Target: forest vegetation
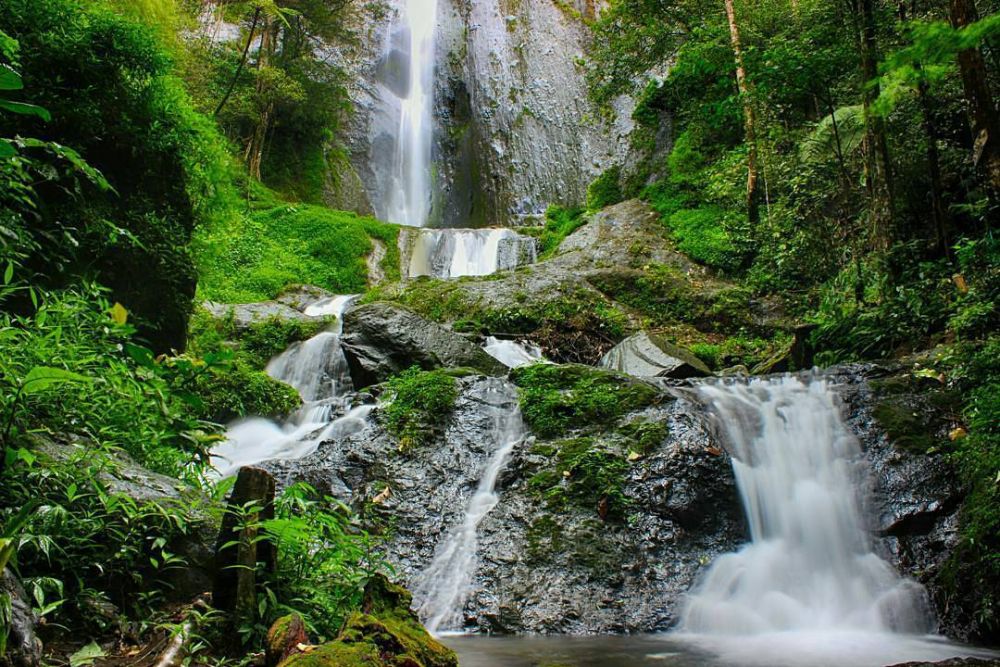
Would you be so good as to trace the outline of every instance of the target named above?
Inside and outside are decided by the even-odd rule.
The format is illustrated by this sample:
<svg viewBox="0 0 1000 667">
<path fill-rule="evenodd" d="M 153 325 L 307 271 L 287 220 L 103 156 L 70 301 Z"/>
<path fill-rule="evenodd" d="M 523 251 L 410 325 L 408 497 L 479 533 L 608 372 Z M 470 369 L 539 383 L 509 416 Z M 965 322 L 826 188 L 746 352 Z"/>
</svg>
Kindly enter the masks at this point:
<svg viewBox="0 0 1000 667">
<path fill-rule="evenodd" d="M 317 50 L 317 44 L 351 44 L 359 22 L 385 20 L 385 8 L 342 0 L 235 0 L 219 4 L 226 19 L 239 27 L 239 40 L 216 41 L 204 25 L 203 0 L 0 0 L 0 567 L 15 571 L 45 623 L 43 638 L 75 666 L 93 663 L 105 651 L 90 639 L 152 644 L 199 613 L 197 652 L 239 661 L 264 649 L 269 626 L 292 611 L 300 613 L 315 640 L 333 640 L 361 608 L 366 586 L 385 570 L 378 528 L 362 514 L 301 484 L 282 492 L 269 519 L 247 506 L 245 520 L 282 554 L 249 618 L 189 606 L 176 579 L 185 540 L 217 521 L 232 483 L 212 476 L 207 455 L 233 417 L 288 414 L 300 403 L 295 391 L 263 373 L 268 358 L 317 331 L 301 324 L 269 322 L 241 333 L 199 311 L 199 302 L 240 303 L 272 299 L 291 286 L 310 283 L 339 294 L 369 290 L 366 260 L 376 242 L 395 251 L 398 226 L 324 205 L 348 159 L 337 135 L 351 110 L 344 70 Z M 604 171 L 576 207 L 552 206 L 537 234 L 543 259 L 594 212 L 629 198 L 648 201 L 677 249 L 753 298 L 777 299 L 795 320 L 809 324 L 816 363 L 918 361 L 923 380 L 956 391 L 960 428 L 942 444 L 969 491 L 950 577 L 956 589 L 978 591 L 974 622 L 987 639 L 1000 631 L 1000 187 L 1000 17 L 994 0 L 612 0 L 597 17 L 580 16 L 594 39 L 585 61 L 593 103 L 610 117 L 620 96 L 635 96 L 633 145 L 646 159 Z M 608 402 L 601 383 L 566 365 L 516 373 L 530 409 L 524 415 L 541 433 L 557 433 L 567 420 L 595 423 L 625 408 Z M 398 436 L 417 447 L 455 399 L 454 380 L 445 373 L 404 372 L 386 385 L 399 400 L 386 417 Z M 128 498 L 113 481 L 123 457 L 179 484 L 169 504 Z M 755 343 L 732 335 L 694 351 L 714 365 L 731 348 L 744 352 Z M 573 493 L 613 486 L 604 459 Z M 567 307 L 532 322 L 557 328 L 581 309 Z M 673 126 L 667 155 L 651 150 L 665 122 Z M 11 604 L 0 596 L 0 656 L 3 652 Z M 584 467 L 584 452 L 570 443 L 559 464 Z M 646 405 L 645 385 L 627 385 L 629 402 Z M 615 319 L 601 334 L 622 339 L 629 332 Z M 388 279 L 399 279 L 398 254 L 384 261 Z M 580 401 L 566 406 L 565 384 L 579 388 Z M 448 307 L 429 290 L 427 309 Z M 642 294 L 617 299 L 644 307 Z M 618 493 L 613 513 L 626 511 Z"/>
</svg>

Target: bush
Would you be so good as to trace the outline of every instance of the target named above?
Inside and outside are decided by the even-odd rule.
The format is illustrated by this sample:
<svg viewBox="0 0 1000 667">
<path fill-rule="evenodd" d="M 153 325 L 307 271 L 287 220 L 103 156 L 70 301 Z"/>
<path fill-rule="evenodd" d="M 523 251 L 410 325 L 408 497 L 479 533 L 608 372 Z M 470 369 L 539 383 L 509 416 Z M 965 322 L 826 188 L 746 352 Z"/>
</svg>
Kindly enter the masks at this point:
<svg viewBox="0 0 1000 667">
<path fill-rule="evenodd" d="M 602 426 L 606 427 L 628 412 L 653 404 L 659 395 L 658 390 L 649 384 L 623 375 L 586 366 L 539 364 L 512 370 L 511 378 L 521 389 L 520 405 L 525 421 L 536 435 L 543 438 L 558 437 L 570 431 Z"/>
<path fill-rule="evenodd" d="M 195 412 L 202 418 L 217 423 L 226 423 L 235 419 L 250 416 L 278 417 L 290 414 L 301 406 L 302 400 L 296 389 L 271 377 L 264 372 L 251 368 L 244 361 L 236 360 L 225 368 L 214 369 L 207 373 L 200 374 L 190 389 L 202 403 Z"/>
<path fill-rule="evenodd" d="M 616 165 L 606 170 L 587 187 L 587 200 L 586 204 L 589 211 L 597 211 L 607 206 L 622 202 L 624 197 L 621 187 L 621 168 Z"/>
<path fill-rule="evenodd" d="M 667 224 L 678 244 L 678 249 L 696 261 L 726 272 L 734 272 L 740 268 L 741 257 L 726 231 L 724 221 L 726 214 L 722 209 L 715 207 L 702 207 L 694 209 L 681 209 L 673 213 L 667 220 Z"/>
<path fill-rule="evenodd" d="M 196 226 L 231 216 L 235 199 L 230 161 L 211 121 L 195 112 L 180 82 L 172 76 L 171 59 L 153 30 L 115 12 L 99 1 L 63 0 L 13 0 L 0 4 L 0 25 L 19 41 L 24 86 L 32 101 L 51 111 L 52 121 L 43 125 L 29 116 L 5 117 L 6 131 L 73 147 L 114 187 L 105 192 L 91 186 L 74 188 L 50 176 L 38 180 L 33 189 L 44 203 L 29 219 L 21 219 L 34 243 L 22 261 L 35 283 L 60 288 L 95 270 L 101 282 L 132 312 L 134 322 L 156 351 L 182 349 L 197 276 L 187 248 Z M 27 303 L 20 312 L 31 312 Z"/>
<path fill-rule="evenodd" d="M 384 410 L 385 423 L 389 431 L 399 439 L 401 450 L 429 443 L 436 431 L 440 430 L 453 410 L 458 394 L 456 380 L 443 370 L 424 371 L 415 366 L 389 380 L 385 388 L 390 401 Z"/>
</svg>

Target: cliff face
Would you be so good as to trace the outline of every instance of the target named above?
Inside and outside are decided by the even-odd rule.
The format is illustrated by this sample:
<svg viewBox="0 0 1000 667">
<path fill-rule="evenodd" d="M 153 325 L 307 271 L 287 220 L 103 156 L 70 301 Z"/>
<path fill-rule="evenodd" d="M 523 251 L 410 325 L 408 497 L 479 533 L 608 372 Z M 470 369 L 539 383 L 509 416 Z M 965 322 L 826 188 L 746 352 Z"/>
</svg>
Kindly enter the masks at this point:
<svg viewBox="0 0 1000 667">
<path fill-rule="evenodd" d="M 588 100 L 582 60 L 589 33 L 577 8 L 550 0 L 505 0 L 496 4 L 468 0 L 439 0 L 435 91 L 434 184 L 435 195 L 432 226 L 513 225 L 521 215 L 542 212 L 548 204 L 583 202 L 587 185 L 625 149 L 619 132 L 604 122 Z M 393 0 L 382 14 L 358 14 L 356 27 L 362 38 L 354 48 L 336 54 L 348 73 L 354 110 L 342 138 L 348 149 L 351 172 L 340 177 L 341 191 L 329 203 L 383 214 L 399 112 L 396 98 L 388 92 L 399 72 L 386 55 L 391 49 L 399 1 Z"/>
</svg>

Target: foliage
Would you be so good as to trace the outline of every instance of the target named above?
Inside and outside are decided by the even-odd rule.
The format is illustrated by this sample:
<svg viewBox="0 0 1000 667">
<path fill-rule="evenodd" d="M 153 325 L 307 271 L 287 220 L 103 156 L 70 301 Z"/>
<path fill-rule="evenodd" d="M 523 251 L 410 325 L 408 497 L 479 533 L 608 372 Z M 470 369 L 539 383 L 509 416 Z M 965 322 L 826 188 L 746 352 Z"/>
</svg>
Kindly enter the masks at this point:
<svg viewBox="0 0 1000 667">
<path fill-rule="evenodd" d="M 110 449 L 92 441 L 83 446 L 51 444 L 36 450 L 37 439 L 21 440 L 21 445 L 0 489 L 0 518 L 6 525 L 15 509 L 30 501 L 34 504 L 17 539 L 17 567 L 36 606 L 52 622 L 87 632 L 99 632 L 128 618 L 148 618 L 154 605 L 160 604 L 169 592 L 171 571 L 184 563 L 176 553 L 180 541 L 197 530 L 206 519 L 198 507 L 200 496 L 175 500 L 139 501 L 114 489 L 120 459 Z"/>
<path fill-rule="evenodd" d="M 521 389 L 520 404 L 525 421 L 536 435 L 542 438 L 558 437 L 570 431 L 608 425 L 630 411 L 648 406 L 657 400 L 658 392 L 652 385 L 616 373 L 578 365 L 537 364 L 512 370 L 511 378 Z"/>
<path fill-rule="evenodd" d="M 43 124 L 27 116 L 13 117 L 8 127 L 13 133 L 39 137 L 43 144 L 25 144 L 17 170 L 42 176 L 31 180 L 30 190 L 35 201 L 44 201 L 44 207 L 2 202 L 19 241 L 8 251 L 18 257 L 26 280 L 50 286 L 70 285 L 80 274 L 95 274 L 134 315 L 135 324 L 158 352 L 183 347 L 186 321 L 194 291 L 195 273 L 186 247 L 196 226 L 231 215 L 233 199 L 228 156 L 211 122 L 194 111 L 181 83 L 171 75 L 171 59 L 152 30 L 111 10 L 105 3 L 74 0 L 13 0 L 0 6 L 0 23 L 20 44 L 19 58 L 25 87 L 33 102 L 49 110 L 52 121 Z M 55 145 L 72 147 L 110 183 L 111 190 L 90 174 L 83 180 L 61 167 L 75 155 L 64 151 L 53 170 L 47 151 Z M 30 312 L 30 305 L 23 301 L 11 304 L 21 312 Z"/>
<path fill-rule="evenodd" d="M 390 401 L 383 412 L 388 430 L 399 439 L 401 451 L 430 442 L 436 431 L 442 428 L 453 409 L 458 395 L 456 380 L 442 370 L 424 371 L 415 366 L 390 379 L 386 385 L 386 392 Z"/>
<path fill-rule="evenodd" d="M 112 309 L 97 287 L 86 288 L 43 295 L 39 308 L 32 316 L 0 315 L 0 346 L 7 352 L 0 356 L 0 394 L 3 398 L 5 418 L 13 428 L 7 445 L 32 428 L 42 426 L 88 437 L 109 446 L 122 448 L 144 464 L 163 472 L 178 474 L 194 459 L 203 458 L 214 437 L 215 427 L 192 415 L 192 398 L 178 389 L 200 373 L 209 370 L 211 363 L 182 360 L 154 360 L 151 352 L 129 341 L 135 329 L 112 318 Z M 24 388 L 40 373 L 46 374 L 46 380 L 34 386 L 43 390 L 24 397 Z M 58 391 L 51 390 L 58 379 Z"/>
<path fill-rule="evenodd" d="M 584 209 L 577 207 L 566 208 L 561 206 L 551 205 L 545 211 L 545 225 L 539 236 L 539 259 L 545 259 L 556 254 L 563 240 L 586 222 L 584 215 Z"/>
<path fill-rule="evenodd" d="M 331 324 L 326 318 L 318 318 L 313 321 L 294 320 L 277 317 L 272 317 L 253 323 L 239 335 L 240 351 L 246 355 L 254 367 L 263 368 L 270 359 L 284 351 L 293 343 L 311 338 Z"/>
<path fill-rule="evenodd" d="M 587 211 L 597 211 L 607 206 L 621 202 L 625 198 L 620 185 L 621 176 L 620 167 L 614 166 L 606 170 L 587 187 Z"/>
<path fill-rule="evenodd" d="M 347 507 L 333 498 L 320 495 L 306 483 L 296 483 L 286 488 L 275 501 L 274 519 L 258 521 L 262 537 L 273 545 L 280 556 L 275 574 L 260 573 L 265 582 L 259 595 L 258 618 L 254 624 L 238 629 L 245 643 L 254 646 L 260 645 L 270 625 L 279 618 L 293 612 L 302 615 L 312 636 L 320 642 L 335 638 L 349 615 L 359 608 L 365 585 L 375 574 L 386 567 L 378 548 L 379 541 L 353 522 L 355 518 Z M 243 510 L 252 515 L 252 506 Z"/>
<path fill-rule="evenodd" d="M 215 369 L 198 377 L 189 389 L 202 403 L 194 412 L 202 418 L 215 423 L 225 423 L 241 417 L 256 416 L 278 417 L 291 414 L 302 405 L 302 399 L 294 388 L 269 376 L 264 372 L 250 367 L 244 360 L 236 359 L 222 368 Z"/>
<path fill-rule="evenodd" d="M 312 284 L 337 293 L 361 293 L 368 285 L 367 258 L 377 240 L 388 250 L 381 266 L 387 278 L 399 278 L 398 228 L 373 219 L 314 206 L 280 202 L 265 194 L 266 199 L 258 202 L 261 207 L 239 223 L 204 230 L 197 240 L 197 255 L 202 277 L 198 294 L 207 299 L 228 303 L 259 301 L 275 298 L 288 285 Z"/>
</svg>

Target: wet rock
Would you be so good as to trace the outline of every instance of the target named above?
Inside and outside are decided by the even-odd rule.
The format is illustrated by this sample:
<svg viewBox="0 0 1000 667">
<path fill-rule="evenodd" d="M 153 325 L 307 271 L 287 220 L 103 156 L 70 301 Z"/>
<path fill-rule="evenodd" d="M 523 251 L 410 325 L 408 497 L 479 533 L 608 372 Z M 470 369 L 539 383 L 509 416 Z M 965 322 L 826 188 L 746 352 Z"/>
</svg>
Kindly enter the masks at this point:
<svg viewBox="0 0 1000 667">
<path fill-rule="evenodd" d="M 298 311 L 303 311 L 310 305 L 325 298 L 335 296 L 330 292 L 322 288 L 311 285 L 296 285 L 285 288 L 276 298 L 275 301 L 281 304 L 286 305 Z"/>
<path fill-rule="evenodd" d="M 470 367 L 489 374 L 502 374 L 507 369 L 480 348 L 459 335 L 438 324 L 431 322 L 408 310 L 386 303 L 373 303 L 356 308 L 347 314 L 344 321 L 344 333 L 341 342 L 355 388 L 362 388 L 384 381 L 393 375 L 415 365 L 427 370 L 444 367 Z"/>
<path fill-rule="evenodd" d="M 910 662 L 897 664 L 889 667 L 1000 667 L 1000 660 L 996 659 L 962 658 L 955 658 L 937 662 Z"/>
<path fill-rule="evenodd" d="M 7 639 L 6 653 L 0 654 L 0 667 L 38 667 L 42 661 L 42 643 L 35 633 L 39 620 L 32 609 L 32 602 L 19 581 L 10 570 L 4 569 L 0 574 L 0 595 L 10 596 L 9 633 Z"/>
<path fill-rule="evenodd" d="M 291 306 L 278 301 L 257 302 L 259 303 L 237 304 L 226 304 L 211 302 L 204 302 L 201 306 L 216 318 L 226 320 L 231 319 L 238 333 L 249 328 L 252 324 L 274 318 L 307 322 L 314 322 L 316 318 L 308 316 Z"/>
<path fill-rule="evenodd" d="M 690 352 L 665 340 L 661 337 L 641 331 L 621 342 L 607 353 L 600 361 L 600 366 L 641 377 L 660 377 L 682 379 L 712 375 L 711 370 L 699 359 Z"/>
</svg>

